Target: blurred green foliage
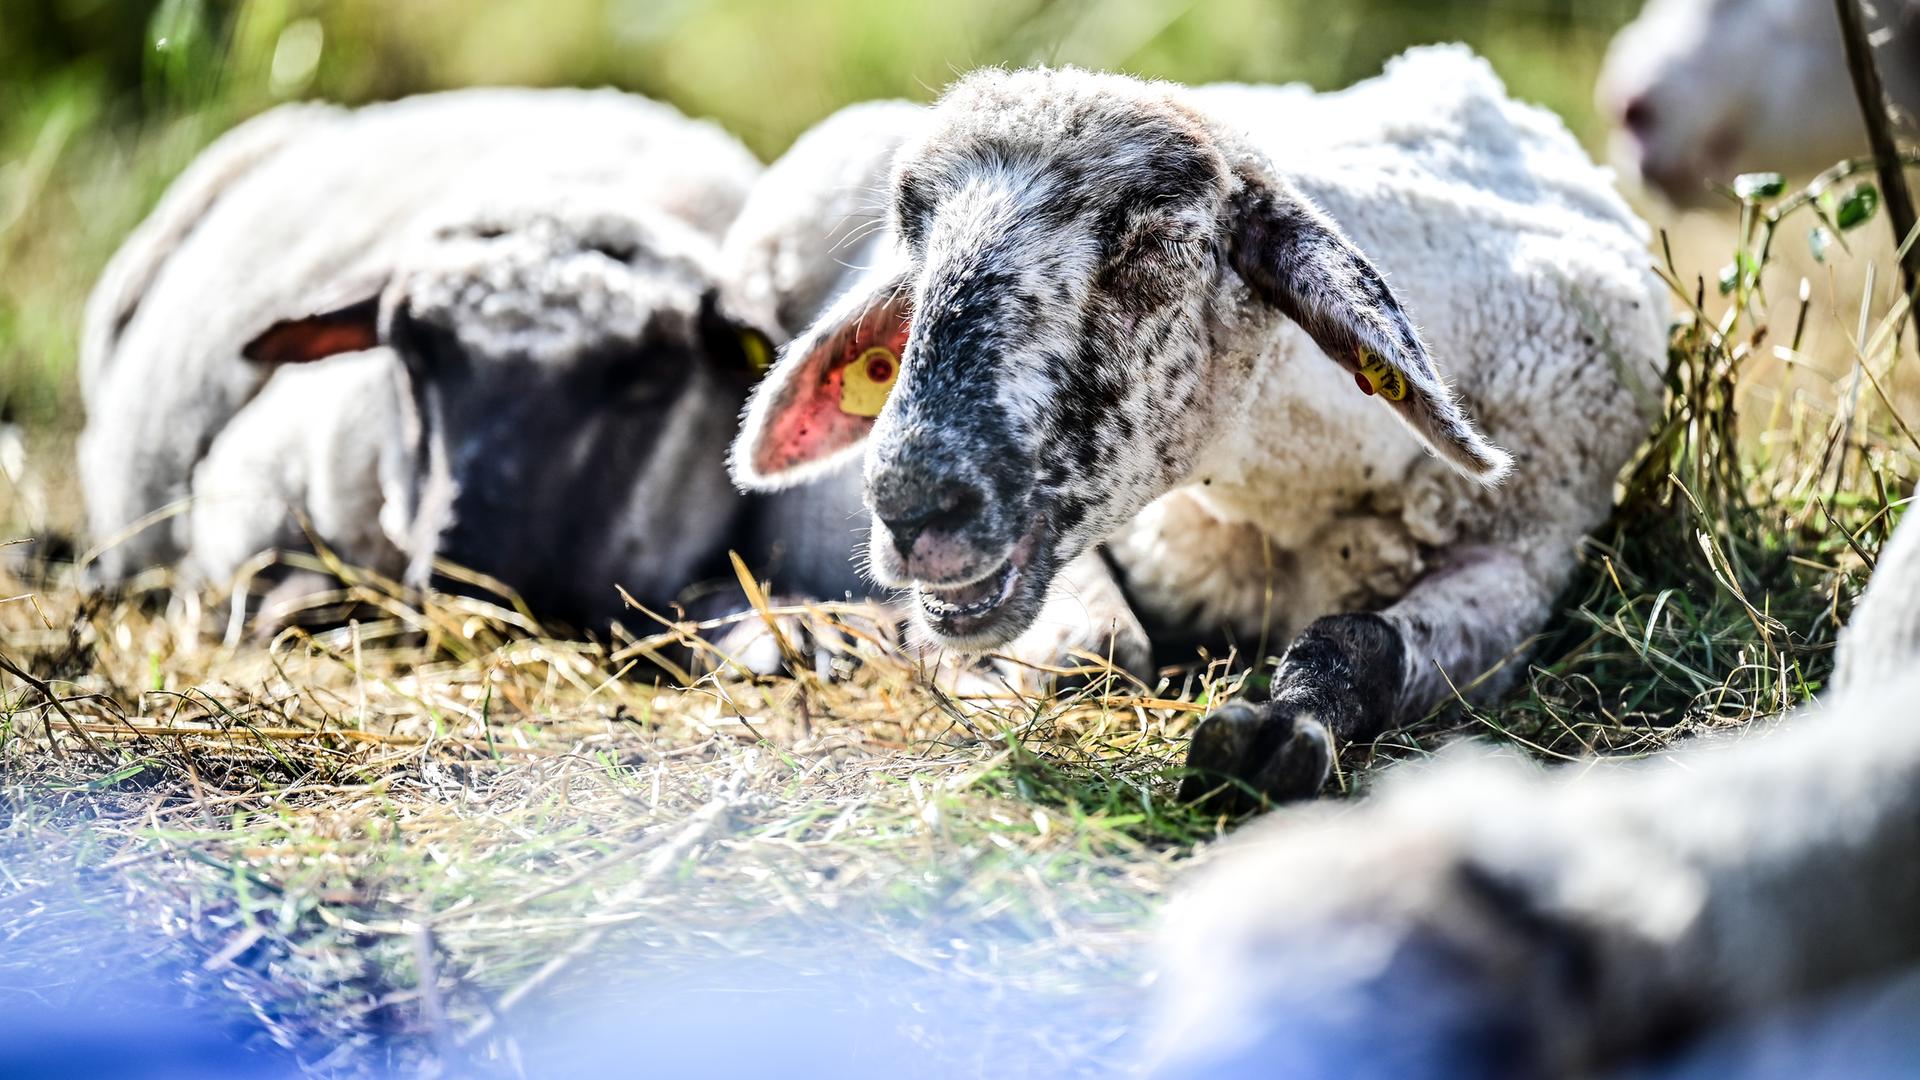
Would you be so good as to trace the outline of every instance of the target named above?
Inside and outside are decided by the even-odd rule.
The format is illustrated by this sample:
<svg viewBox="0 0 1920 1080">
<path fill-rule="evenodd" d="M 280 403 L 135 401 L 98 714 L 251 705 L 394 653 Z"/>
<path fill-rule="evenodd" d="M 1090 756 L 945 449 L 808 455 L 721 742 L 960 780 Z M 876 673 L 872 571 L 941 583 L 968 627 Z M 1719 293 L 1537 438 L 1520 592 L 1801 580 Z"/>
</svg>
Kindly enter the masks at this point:
<svg viewBox="0 0 1920 1080">
<path fill-rule="evenodd" d="M 218 131 L 279 101 L 310 97 L 360 102 L 471 84 L 609 84 L 647 93 L 728 125 L 762 156 L 776 155 L 800 130 L 845 102 L 877 97 L 930 98 L 956 74 L 982 64 L 1074 63 L 1189 81 L 1300 81 L 1331 88 L 1375 72 L 1386 58 L 1415 43 L 1463 39 L 1491 58 L 1517 95 L 1552 106 L 1590 143 L 1601 135 L 1590 93 L 1606 41 L 1637 9 L 1639 0 L 957 0 L 916 4 L 887 0 L 0 0 L 0 407 L 33 419 L 74 421 L 71 377 L 80 307 L 101 265 L 176 172 Z"/>
</svg>

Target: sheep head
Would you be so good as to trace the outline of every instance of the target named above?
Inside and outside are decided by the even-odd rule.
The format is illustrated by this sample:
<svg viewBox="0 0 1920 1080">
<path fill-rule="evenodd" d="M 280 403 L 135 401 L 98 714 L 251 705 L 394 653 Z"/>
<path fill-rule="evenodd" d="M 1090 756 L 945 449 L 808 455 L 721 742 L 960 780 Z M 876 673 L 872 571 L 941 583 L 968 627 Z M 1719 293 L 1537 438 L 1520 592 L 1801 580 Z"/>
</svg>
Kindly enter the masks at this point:
<svg viewBox="0 0 1920 1080">
<path fill-rule="evenodd" d="M 616 583 L 649 603 L 665 603 L 721 545 L 739 504 L 721 467 L 738 408 L 771 352 L 759 323 L 734 317 L 717 284 L 712 241 L 671 219 L 542 193 L 539 206 L 487 203 L 446 215 L 377 276 L 340 289 L 344 296 L 267 328 L 247 345 L 244 356 L 258 364 L 300 363 L 385 345 L 396 353 L 403 430 L 369 435 L 391 440 L 382 462 L 383 526 L 410 559 L 409 583 L 472 592 L 489 578 L 525 599 L 539 614 L 583 626 L 604 620 L 622 609 Z"/>
<path fill-rule="evenodd" d="M 1614 120 L 1613 156 L 1621 169 L 1678 207 L 1710 203 L 1713 183 L 1728 183 L 1741 173 L 1767 170 L 1807 176 L 1867 147 L 1862 120 L 1849 80 L 1834 5 L 1813 0 L 1652 0 L 1640 16 L 1613 40 L 1596 90 L 1600 111 Z M 1896 95 L 1912 87 L 1909 71 L 1920 6 L 1911 0 L 1890 0 L 1870 6 L 1869 18 L 1891 38 L 1880 47 L 1880 65 Z"/>
</svg>

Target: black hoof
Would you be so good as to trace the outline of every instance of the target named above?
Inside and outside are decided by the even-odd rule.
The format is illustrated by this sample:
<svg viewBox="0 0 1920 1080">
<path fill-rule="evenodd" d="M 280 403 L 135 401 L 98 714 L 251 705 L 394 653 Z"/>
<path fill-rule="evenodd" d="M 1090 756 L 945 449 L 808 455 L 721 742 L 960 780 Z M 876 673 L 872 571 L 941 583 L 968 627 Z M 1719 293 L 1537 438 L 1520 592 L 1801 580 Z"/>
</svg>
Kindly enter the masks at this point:
<svg viewBox="0 0 1920 1080">
<path fill-rule="evenodd" d="M 1193 731 L 1186 773 L 1177 797 L 1180 801 L 1194 803 L 1209 811 L 1230 814 L 1257 810 L 1264 806 L 1313 797 L 1320 791 L 1332 769 L 1332 739 L 1324 726 L 1314 718 L 1280 705 L 1253 705 L 1235 701 L 1207 717 Z"/>
</svg>

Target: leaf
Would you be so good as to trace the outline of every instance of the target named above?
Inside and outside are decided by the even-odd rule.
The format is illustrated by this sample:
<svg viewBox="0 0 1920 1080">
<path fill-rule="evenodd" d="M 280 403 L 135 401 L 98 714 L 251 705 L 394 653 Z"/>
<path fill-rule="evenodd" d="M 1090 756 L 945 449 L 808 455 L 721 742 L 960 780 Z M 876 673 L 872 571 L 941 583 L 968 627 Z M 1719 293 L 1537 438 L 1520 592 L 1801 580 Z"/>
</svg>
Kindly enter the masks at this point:
<svg viewBox="0 0 1920 1080">
<path fill-rule="evenodd" d="M 1872 182 L 1862 182 L 1854 187 L 1838 204 L 1834 218 L 1842 230 L 1851 230 L 1871 219 L 1877 210 L 1879 203 L 1879 192 Z"/>
<path fill-rule="evenodd" d="M 1780 195 L 1785 189 L 1785 181 L 1781 174 L 1769 172 L 1743 174 L 1735 178 L 1733 188 L 1736 194 L 1743 200 L 1753 200 L 1771 198 Z"/>
<path fill-rule="evenodd" d="M 1824 226 L 1816 226 L 1808 231 L 1808 242 L 1811 253 L 1818 262 L 1825 263 L 1828 252 L 1835 238 L 1833 234 Z"/>
<path fill-rule="evenodd" d="M 1726 295 L 1741 287 L 1750 288 L 1757 284 L 1760 268 L 1757 260 L 1752 253 L 1743 251 L 1737 254 L 1736 260 L 1722 268 L 1719 274 L 1719 290 L 1722 295 Z"/>
</svg>

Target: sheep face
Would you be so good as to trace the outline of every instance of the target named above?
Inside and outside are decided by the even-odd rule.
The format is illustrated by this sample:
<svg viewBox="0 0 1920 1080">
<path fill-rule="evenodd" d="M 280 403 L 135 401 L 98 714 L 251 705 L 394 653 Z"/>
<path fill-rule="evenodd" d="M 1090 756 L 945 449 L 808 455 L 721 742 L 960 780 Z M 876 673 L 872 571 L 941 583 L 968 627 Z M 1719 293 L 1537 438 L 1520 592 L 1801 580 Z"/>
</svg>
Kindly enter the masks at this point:
<svg viewBox="0 0 1920 1080">
<path fill-rule="evenodd" d="M 1861 118 L 1846 73 L 1844 55 L 1833 5 L 1819 0 L 1652 0 L 1639 18 L 1620 33 L 1611 46 L 1597 89 L 1599 107 L 1615 121 L 1614 157 L 1619 166 L 1678 206 L 1698 205 L 1712 198 L 1710 182 L 1727 182 L 1741 172 L 1768 170 L 1809 173 L 1865 148 Z"/>
<path fill-rule="evenodd" d="M 871 570 L 882 585 L 913 587 L 924 627 L 939 642 L 965 648 L 998 647 L 1033 622 L 1056 571 L 1185 478 L 1250 386 L 1258 344 L 1245 341 L 1249 327 L 1270 328 L 1272 308 L 1293 318 L 1337 361 L 1376 388 L 1429 443 L 1473 473 L 1496 475 L 1506 464 L 1460 417 L 1406 317 L 1371 266 L 1317 211 L 1183 102 L 1176 88 L 1083 71 L 980 72 L 956 85 L 935 108 L 928 131 L 897 154 L 891 196 L 898 265 L 879 268 L 790 345 L 751 405 L 732 461 L 736 480 L 749 487 L 777 488 L 814 474 L 865 444 L 866 500 L 872 512 Z M 1251 315 L 1241 309 L 1250 291 L 1270 308 Z M 883 407 L 875 407 L 874 383 L 887 384 Z"/>
<path fill-rule="evenodd" d="M 542 615 L 584 626 L 606 620 L 621 609 L 616 583 L 652 605 L 667 601 L 723 543 L 739 502 L 724 477 L 724 450 L 752 376 L 752 353 L 765 347 L 758 331 L 722 313 L 703 240 L 668 221 L 639 221 L 630 213 L 587 213 L 547 209 L 528 214 L 483 213 L 433 230 L 376 291 L 318 315 L 277 324 L 247 347 L 248 358 L 260 363 L 300 362 L 384 344 L 397 354 L 402 423 L 382 464 L 383 525 L 410 559 L 409 583 L 473 592 L 473 575 L 447 569 L 452 564 L 504 584 Z"/>
</svg>

